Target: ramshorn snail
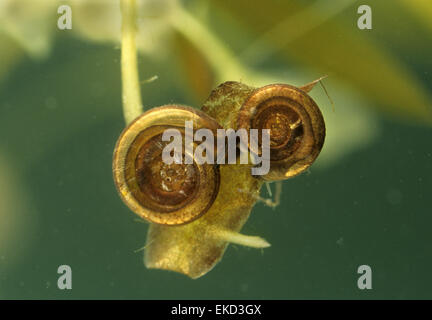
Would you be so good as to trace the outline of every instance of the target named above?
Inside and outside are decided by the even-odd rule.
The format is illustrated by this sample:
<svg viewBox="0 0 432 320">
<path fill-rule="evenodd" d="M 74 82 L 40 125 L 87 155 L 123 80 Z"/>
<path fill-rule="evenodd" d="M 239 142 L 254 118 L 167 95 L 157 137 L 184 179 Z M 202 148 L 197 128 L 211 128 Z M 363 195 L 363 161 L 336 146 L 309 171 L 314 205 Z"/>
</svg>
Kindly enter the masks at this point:
<svg viewBox="0 0 432 320">
<path fill-rule="evenodd" d="M 216 165 L 195 163 L 190 164 L 166 163 L 162 160 L 162 151 L 167 142 L 162 140 L 162 135 L 164 131 L 175 128 L 182 131 L 184 136 L 184 122 L 190 120 L 195 125 L 194 129 L 205 128 L 215 131 L 220 127 L 217 122 L 202 112 L 188 107 L 176 105 L 168 105 L 147 111 L 134 121 L 124 130 L 118 141 L 115 151 L 113 163 L 114 180 L 122 198 L 129 208 L 141 217 L 151 222 L 167 225 L 177 225 L 187 223 L 196 219 L 207 211 L 217 195 L 219 188 L 219 169 Z"/>
<path fill-rule="evenodd" d="M 261 178 L 268 181 L 283 180 L 299 174 L 308 168 L 317 157 L 323 146 L 325 134 L 325 124 L 321 113 L 317 105 L 304 90 L 290 85 L 282 84 L 274 84 L 255 89 L 238 82 L 226 82 L 214 90 L 210 97 L 204 105 L 203 110 L 222 123 L 236 129 L 270 129 L 270 157 L 271 169 L 269 173 Z M 220 110 L 229 109 L 226 104 L 231 105 L 232 115 L 227 115 Z M 251 136 L 248 147 L 251 152 L 257 154 L 261 153 L 260 149 L 255 150 L 251 149 Z M 259 147 L 259 140 L 255 145 Z"/>
</svg>

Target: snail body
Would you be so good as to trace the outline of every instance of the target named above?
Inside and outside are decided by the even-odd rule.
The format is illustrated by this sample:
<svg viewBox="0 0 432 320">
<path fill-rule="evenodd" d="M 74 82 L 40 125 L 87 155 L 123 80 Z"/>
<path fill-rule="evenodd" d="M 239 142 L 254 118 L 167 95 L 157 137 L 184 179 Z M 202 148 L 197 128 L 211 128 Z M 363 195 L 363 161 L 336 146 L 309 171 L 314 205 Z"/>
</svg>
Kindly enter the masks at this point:
<svg viewBox="0 0 432 320">
<path fill-rule="evenodd" d="M 228 243 L 222 235 L 224 231 L 239 232 L 247 220 L 253 207 L 257 200 L 254 196 L 259 194 L 262 182 L 250 175 L 250 165 L 222 165 L 220 169 L 220 185 L 219 192 L 211 208 L 200 218 L 190 223 L 173 227 L 154 224 L 150 225 L 147 237 L 147 244 L 144 257 L 145 267 L 176 271 L 187 275 L 192 278 L 197 278 L 205 274 L 213 268 L 222 257 Z M 248 192 L 239 192 L 239 190 L 248 190 Z"/>
<path fill-rule="evenodd" d="M 200 111 L 188 107 L 171 105 L 152 109 L 141 116 L 126 128 L 118 140 L 113 162 L 114 179 L 121 197 L 131 210 L 150 222 L 144 259 L 146 267 L 176 271 L 194 278 L 200 277 L 212 269 L 221 258 L 228 244 L 242 228 L 258 198 L 263 182 L 287 179 L 304 171 L 314 162 L 323 145 L 325 133 L 324 121 L 318 108 L 306 91 L 293 86 L 276 84 L 259 88 L 254 88 L 238 82 L 226 82 L 214 89 Z M 238 158 L 235 164 L 212 164 L 164 165 L 160 156 L 163 145 L 160 132 L 170 128 L 179 128 L 188 119 L 193 119 L 195 128 L 208 128 L 213 132 L 219 129 L 269 129 L 270 136 L 270 172 L 263 176 L 255 176 L 250 173 L 254 163 L 240 164 Z M 253 145 L 250 140 L 244 147 L 252 154 L 261 155 L 261 146 L 258 142 Z"/>
</svg>

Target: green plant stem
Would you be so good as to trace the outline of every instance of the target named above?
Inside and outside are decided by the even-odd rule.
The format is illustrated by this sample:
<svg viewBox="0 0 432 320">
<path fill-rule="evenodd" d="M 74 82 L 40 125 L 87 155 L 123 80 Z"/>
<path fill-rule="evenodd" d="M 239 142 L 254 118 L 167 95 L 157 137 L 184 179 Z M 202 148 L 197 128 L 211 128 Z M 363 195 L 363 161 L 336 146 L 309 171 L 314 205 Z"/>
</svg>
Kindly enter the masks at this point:
<svg viewBox="0 0 432 320">
<path fill-rule="evenodd" d="M 250 76 L 250 70 L 242 65 L 235 57 L 233 53 L 207 28 L 198 20 L 182 7 L 180 5 L 175 12 L 171 20 L 172 25 L 175 29 L 192 43 L 206 58 L 216 73 L 217 82 L 218 81 L 234 80 L 240 77 L 247 78 Z"/>
<path fill-rule="evenodd" d="M 124 117 L 127 124 L 134 120 L 136 118 L 143 112 L 143 108 L 141 98 L 139 79 L 137 58 L 136 39 L 136 0 L 121 0 L 122 23 L 121 46 L 121 63 L 122 85 L 122 96 Z"/>
</svg>

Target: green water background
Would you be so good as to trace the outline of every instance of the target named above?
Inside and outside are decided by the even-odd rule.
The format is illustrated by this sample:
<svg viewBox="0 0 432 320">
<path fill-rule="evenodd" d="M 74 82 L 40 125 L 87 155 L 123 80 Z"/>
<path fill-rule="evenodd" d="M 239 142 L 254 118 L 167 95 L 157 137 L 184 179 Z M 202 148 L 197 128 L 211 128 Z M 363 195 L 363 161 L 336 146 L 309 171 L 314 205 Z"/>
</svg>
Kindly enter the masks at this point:
<svg viewBox="0 0 432 320">
<path fill-rule="evenodd" d="M 281 204 L 275 211 L 258 203 L 242 232 L 262 236 L 273 245 L 268 249 L 260 250 L 230 245 L 221 262 L 207 275 L 195 281 L 173 272 L 145 269 L 142 260 L 143 252 L 134 252 L 145 244 L 147 224 L 139 223 L 118 197 L 112 179 L 111 162 L 114 145 L 124 125 L 121 109 L 119 50 L 110 45 L 99 45 L 67 36 L 58 38 L 48 59 L 36 61 L 27 57 L 18 64 L 0 86 L 0 147 L 25 188 L 26 214 L 32 225 L 16 238 L 15 247 L 20 249 L 22 239 L 27 243 L 14 263 L 9 263 L 7 254 L 0 261 L 0 298 L 9 299 L 113 299 L 301 299 L 305 298 L 356 299 L 397 299 L 432 298 L 431 214 L 432 166 L 431 129 L 397 119 L 380 112 L 373 112 L 380 126 L 380 135 L 370 144 L 347 155 L 331 166 L 312 168 L 309 172 L 284 183 Z M 158 74 L 159 80 L 144 86 L 143 95 L 146 105 L 153 106 L 174 102 L 198 106 L 199 102 L 183 89 L 182 72 L 173 60 L 156 63 L 145 57 L 139 61 L 148 74 Z M 432 95 L 432 78 L 424 63 L 412 60 L 401 52 L 402 59 L 409 60 L 409 66 Z M 71 265 L 73 273 L 73 290 L 57 290 L 57 267 L 63 264 Z M 371 265 L 373 273 L 373 289 L 361 291 L 357 286 L 357 267 L 363 264 Z M 280 61 L 268 62 L 267 68 L 278 67 Z M 424 58 L 431 56 L 432 48 L 430 44 Z"/>
</svg>

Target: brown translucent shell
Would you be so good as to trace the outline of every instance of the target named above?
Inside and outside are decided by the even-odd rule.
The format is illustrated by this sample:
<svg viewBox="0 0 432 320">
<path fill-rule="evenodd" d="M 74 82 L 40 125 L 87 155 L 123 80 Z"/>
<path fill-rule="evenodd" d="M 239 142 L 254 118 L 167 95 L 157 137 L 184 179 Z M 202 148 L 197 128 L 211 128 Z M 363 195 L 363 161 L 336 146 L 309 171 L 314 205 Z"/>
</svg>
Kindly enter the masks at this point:
<svg viewBox="0 0 432 320">
<path fill-rule="evenodd" d="M 270 129 L 270 172 L 261 178 L 268 181 L 283 180 L 299 174 L 308 168 L 314 161 L 322 149 L 325 136 L 325 126 L 323 117 L 317 105 L 307 93 L 296 87 L 283 84 L 274 84 L 259 88 L 253 91 L 242 105 L 237 120 L 238 129 L 243 128 L 247 130 L 254 129 L 266 129 Z M 262 137 L 259 133 L 257 143 L 252 144 L 248 141 L 249 150 L 255 154 L 262 155 L 260 142 Z M 251 150 L 253 145 L 258 146 L 258 150 Z"/>
<path fill-rule="evenodd" d="M 166 225 L 178 225 L 188 223 L 203 215 L 210 207 L 214 201 L 218 192 L 220 179 L 219 168 L 213 164 L 197 164 L 194 159 L 193 164 L 185 164 L 185 121 L 193 121 L 193 129 L 207 128 L 215 132 L 221 126 L 212 118 L 200 111 L 189 107 L 176 105 L 169 105 L 155 108 L 142 115 L 125 128 L 118 140 L 114 153 L 113 164 L 114 181 L 123 201 L 134 212 L 141 217 L 151 222 Z M 162 141 L 162 133 L 168 129 L 177 129 L 182 134 L 183 142 L 183 160 L 181 164 L 166 164 L 162 159 L 162 152 L 164 148 L 170 141 Z"/>
</svg>

